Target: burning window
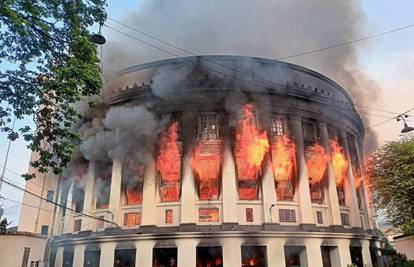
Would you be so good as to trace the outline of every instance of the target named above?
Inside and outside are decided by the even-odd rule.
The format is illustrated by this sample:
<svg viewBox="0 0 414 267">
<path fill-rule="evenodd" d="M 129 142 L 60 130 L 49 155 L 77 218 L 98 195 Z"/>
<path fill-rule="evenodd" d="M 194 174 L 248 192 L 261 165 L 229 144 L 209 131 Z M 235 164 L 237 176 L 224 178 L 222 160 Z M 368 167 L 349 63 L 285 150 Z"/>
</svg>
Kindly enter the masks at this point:
<svg viewBox="0 0 414 267">
<path fill-rule="evenodd" d="M 100 257 L 101 251 L 99 250 L 85 250 L 84 255 L 84 267 L 99 267 L 100 263 Z"/>
<path fill-rule="evenodd" d="M 305 247 L 297 246 L 286 246 L 284 247 L 285 257 L 285 261 L 286 267 L 297 267 L 302 266 L 300 261 L 301 255 L 301 254 L 306 253 L 306 249 Z"/>
<path fill-rule="evenodd" d="M 135 267 L 136 249 L 115 249 L 114 263 L 114 267 Z"/>
<path fill-rule="evenodd" d="M 339 205 L 344 206 L 346 205 L 345 200 L 344 182 L 348 175 L 348 169 L 349 163 L 345 156 L 341 143 L 341 139 L 334 139 L 330 141 L 331 155 L 331 159 L 333 170 L 334 175 L 336 180 L 336 183 L 338 198 Z"/>
<path fill-rule="evenodd" d="M 317 143 L 308 146 L 305 151 L 305 156 L 306 162 L 309 178 L 309 182 L 311 198 L 312 203 L 322 204 L 324 201 L 323 181 L 326 176 L 327 164 L 329 161 L 329 156 L 323 147 Z"/>
<path fill-rule="evenodd" d="M 296 223 L 296 215 L 295 210 L 291 209 L 279 209 L 279 218 L 280 222 L 291 223 Z"/>
<path fill-rule="evenodd" d="M 221 160 L 221 143 L 218 139 L 218 117 L 216 113 L 201 113 L 198 117 L 198 143 L 192 152 L 191 165 L 197 181 L 200 200 L 209 200 L 218 199 L 219 195 L 220 182 Z"/>
<path fill-rule="evenodd" d="M 267 265 L 267 258 L 266 247 L 264 246 L 243 246 L 241 247 L 242 267 L 252 266 L 261 267 L 266 267 Z"/>
<path fill-rule="evenodd" d="M 74 222 L 74 230 L 72 231 L 76 232 L 79 232 L 81 229 L 82 220 L 80 219 L 76 220 Z"/>
<path fill-rule="evenodd" d="M 197 247 L 196 250 L 196 266 L 199 267 L 222 267 L 223 265 L 222 247 L 218 246 L 206 246 L 204 247 Z"/>
<path fill-rule="evenodd" d="M 173 222 L 173 210 L 169 209 L 165 210 L 165 223 L 168 224 L 172 224 Z"/>
<path fill-rule="evenodd" d="M 179 135 L 179 126 L 180 124 L 178 120 L 173 120 L 170 126 L 162 132 L 158 152 L 156 163 L 156 168 L 159 173 L 161 182 L 160 183 L 160 196 L 162 202 L 172 202 L 179 201 L 180 195 L 181 164 L 182 152 L 182 146 Z"/>
<path fill-rule="evenodd" d="M 129 227 L 132 226 L 136 226 L 141 224 L 141 212 L 131 212 L 129 213 L 125 213 L 124 216 L 124 225 Z"/>
<path fill-rule="evenodd" d="M 199 208 L 199 222 L 219 222 L 220 212 L 219 214 L 219 209 L 215 207 L 210 207 L 206 208 Z"/>
<path fill-rule="evenodd" d="M 216 113 L 202 113 L 198 115 L 198 125 L 197 130 L 198 140 L 218 140 L 219 138 L 218 125 L 218 117 Z"/>
<path fill-rule="evenodd" d="M 286 122 L 284 117 L 278 116 L 272 118 L 270 131 L 271 139 L 271 151 L 272 163 L 275 181 L 277 200 L 292 201 L 294 197 L 294 184 L 296 172 L 296 147 L 294 142 L 292 141 L 287 133 L 286 126 Z"/>
<path fill-rule="evenodd" d="M 95 187 L 96 209 L 103 209 L 109 207 L 110 193 L 111 184 L 112 170 L 112 162 L 97 161 L 95 164 Z"/>
<path fill-rule="evenodd" d="M 124 194 L 124 205 L 138 205 L 142 204 L 143 194 L 143 181 L 145 169 L 143 164 L 137 164 L 132 160 L 124 164 L 122 171 L 122 190 Z"/>
<path fill-rule="evenodd" d="M 237 174 L 239 185 L 239 198 L 243 200 L 253 200 L 258 198 L 258 182 L 263 160 L 270 146 L 266 131 L 261 132 L 258 128 L 256 119 L 254 113 L 254 106 L 248 103 L 244 108 L 244 117 L 239 122 L 239 124 L 236 130 L 235 145 L 235 153 Z"/>
<path fill-rule="evenodd" d="M 303 137 L 305 146 L 312 145 L 317 142 L 318 142 L 318 132 L 316 127 L 316 123 L 313 121 L 303 121 L 302 123 L 303 133 Z"/>
<path fill-rule="evenodd" d="M 246 222 L 254 222 L 253 209 L 254 208 L 246 208 Z"/>
<path fill-rule="evenodd" d="M 177 248 L 154 248 L 153 251 L 153 267 L 177 267 Z"/>
</svg>

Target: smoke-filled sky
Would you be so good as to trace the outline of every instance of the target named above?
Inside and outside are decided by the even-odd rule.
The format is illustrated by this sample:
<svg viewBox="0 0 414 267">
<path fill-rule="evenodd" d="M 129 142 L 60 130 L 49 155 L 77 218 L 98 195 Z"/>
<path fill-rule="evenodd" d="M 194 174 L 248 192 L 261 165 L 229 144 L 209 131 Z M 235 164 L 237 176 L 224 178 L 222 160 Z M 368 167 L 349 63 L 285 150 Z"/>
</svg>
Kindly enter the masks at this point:
<svg viewBox="0 0 414 267">
<path fill-rule="evenodd" d="M 397 0 L 393 1 L 379 0 L 353 1 L 349 0 L 335 1 L 327 0 L 301 1 L 245 0 L 191 0 L 135 0 L 122 1 L 108 0 L 108 16 L 151 34 L 196 54 L 232 54 L 278 58 L 328 46 L 414 23 L 411 12 L 414 8 L 414 2 L 407 0 Z M 402 112 L 414 106 L 414 52 L 412 48 L 414 43 L 414 28 L 344 47 L 337 48 L 309 55 L 286 59 L 286 61 L 313 69 L 335 80 L 347 89 L 357 104 L 373 107 L 394 112 Z M 103 47 L 104 69 L 107 74 L 125 67 L 171 56 L 115 32 L 105 27 L 103 32 L 109 42 Z M 23 141 L 18 141 L 12 145 L 8 168 L 18 173 L 26 172 L 30 154 Z M 397 138 L 402 125 L 394 120 L 373 128 L 379 144 Z M 361 109 L 369 121 L 369 125 L 375 125 L 395 115 L 368 109 Z M 181 55 L 187 55 L 160 44 L 109 20 L 107 24 L 124 32 Z M 5 214 L 17 225 L 19 212 L 17 204 L 5 201 Z M 22 194 L 3 185 L 2 194 L 17 201 L 21 200 Z M 3 164 L 7 143 L 4 134 L 0 134 L 0 164 Z M 6 177 L 24 185 L 23 180 L 11 172 L 6 170 Z"/>
</svg>

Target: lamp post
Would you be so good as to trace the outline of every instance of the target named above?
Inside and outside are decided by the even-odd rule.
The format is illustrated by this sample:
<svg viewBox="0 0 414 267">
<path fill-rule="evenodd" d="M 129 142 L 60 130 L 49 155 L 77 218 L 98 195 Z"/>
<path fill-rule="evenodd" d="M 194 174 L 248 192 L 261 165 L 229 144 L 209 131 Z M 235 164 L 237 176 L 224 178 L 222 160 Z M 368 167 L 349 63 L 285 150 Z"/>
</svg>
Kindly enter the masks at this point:
<svg viewBox="0 0 414 267">
<path fill-rule="evenodd" d="M 398 121 L 402 120 L 404 123 L 404 127 L 401 131 L 401 133 L 407 133 L 413 131 L 414 129 L 413 127 L 408 126 L 408 124 L 407 124 L 405 119 L 409 117 L 409 115 L 407 114 L 401 114 L 397 116 L 396 120 Z"/>
</svg>

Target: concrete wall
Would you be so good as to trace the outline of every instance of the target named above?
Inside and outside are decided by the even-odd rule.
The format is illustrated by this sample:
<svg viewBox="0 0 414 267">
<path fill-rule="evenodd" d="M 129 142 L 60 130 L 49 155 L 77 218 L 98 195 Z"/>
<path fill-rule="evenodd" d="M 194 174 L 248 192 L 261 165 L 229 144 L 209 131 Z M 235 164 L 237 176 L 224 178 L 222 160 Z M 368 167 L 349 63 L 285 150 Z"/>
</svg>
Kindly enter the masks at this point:
<svg viewBox="0 0 414 267">
<path fill-rule="evenodd" d="M 22 266 L 22 262 L 24 253 L 24 249 L 27 247 L 30 249 L 28 264 L 29 267 L 31 261 L 41 261 L 43 260 L 45 248 L 47 241 L 46 237 L 41 237 L 23 234 L 6 234 L 4 235 L 0 235 L 0 266 L 9 267 L 18 267 Z"/>
</svg>

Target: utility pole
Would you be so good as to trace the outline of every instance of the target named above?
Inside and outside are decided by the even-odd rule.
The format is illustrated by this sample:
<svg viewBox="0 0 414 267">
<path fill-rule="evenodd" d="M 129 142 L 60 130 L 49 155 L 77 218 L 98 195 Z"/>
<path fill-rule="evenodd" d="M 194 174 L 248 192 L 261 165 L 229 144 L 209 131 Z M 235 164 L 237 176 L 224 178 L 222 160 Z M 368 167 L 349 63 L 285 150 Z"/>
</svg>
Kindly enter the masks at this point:
<svg viewBox="0 0 414 267">
<path fill-rule="evenodd" d="M 4 178 L 6 167 L 8 162 L 8 158 L 11 145 L 12 140 L 9 139 L 9 140 L 6 152 L 5 159 L 3 166 L 0 182 L 0 193 L 1 191 L 2 183 Z M 14 131 L 16 121 L 16 117 L 14 117 L 12 127 L 12 131 Z"/>
</svg>

